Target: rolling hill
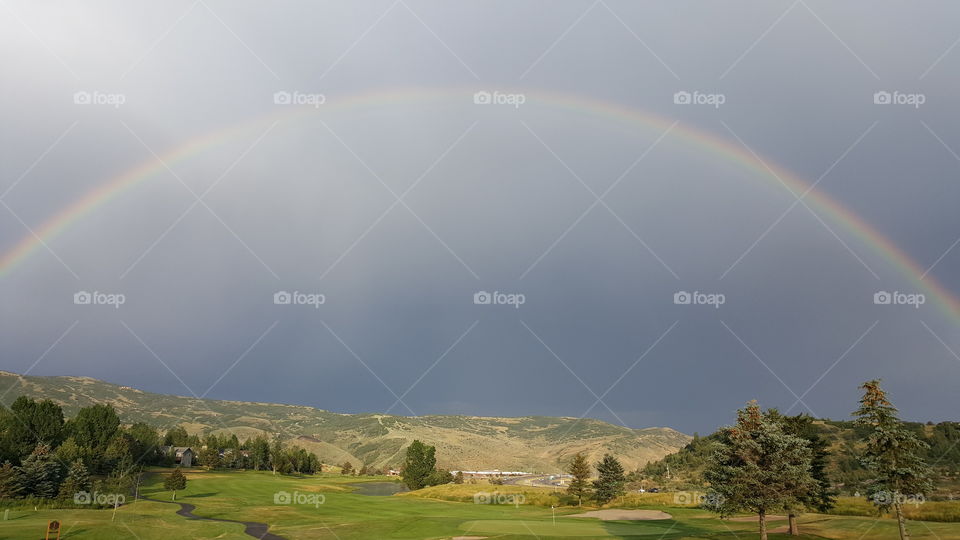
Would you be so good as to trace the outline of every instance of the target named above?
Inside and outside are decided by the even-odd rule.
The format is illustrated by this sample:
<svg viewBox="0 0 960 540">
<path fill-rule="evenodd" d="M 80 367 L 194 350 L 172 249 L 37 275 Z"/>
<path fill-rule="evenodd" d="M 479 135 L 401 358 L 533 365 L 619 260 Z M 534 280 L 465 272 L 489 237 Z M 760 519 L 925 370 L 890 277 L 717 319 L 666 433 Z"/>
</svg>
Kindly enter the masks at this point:
<svg viewBox="0 0 960 540">
<path fill-rule="evenodd" d="M 61 405 L 68 418 L 81 407 L 105 403 L 113 404 L 124 423 L 143 422 L 163 430 L 182 424 L 190 434 L 233 432 L 242 439 L 260 434 L 270 437 L 275 435 L 314 452 L 326 463 L 339 463 L 347 459 L 379 467 L 395 467 L 400 464 L 402 451 L 414 438 L 437 446 L 438 466 L 461 469 L 491 469 L 555 472 L 577 452 L 584 452 L 592 462 L 598 461 L 606 451 L 616 455 L 629 471 L 677 451 L 691 440 L 689 436 L 669 428 L 631 429 L 588 418 L 530 416 L 509 418 L 437 415 L 413 417 L 378 414 L 341 414 L 304 406 L 204 399 L 151 393 L 86 377 L 67 377 L 26 376 L 0 371 L 0 394 L 7 405 L 19 395 L 51 400 Z"/>
</svg>

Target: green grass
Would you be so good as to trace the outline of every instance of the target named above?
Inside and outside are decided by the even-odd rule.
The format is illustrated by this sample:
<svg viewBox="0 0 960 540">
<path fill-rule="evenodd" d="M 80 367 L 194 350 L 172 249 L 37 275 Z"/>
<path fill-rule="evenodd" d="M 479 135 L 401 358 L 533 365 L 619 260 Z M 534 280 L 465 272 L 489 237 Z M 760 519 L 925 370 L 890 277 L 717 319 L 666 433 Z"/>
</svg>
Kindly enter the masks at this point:
<svg viewBox="0 0 960 540">
<path fill-rule="evenodd" d="M 269 523 L 273 533 L 293 539 L 441 539 L 461 535 L 485 536 L 502 540 L 525 538 L 562 539 L 634 538 L 641 540 L 731 540 L 756 538 L 756 523 L 740 521 L 723 521 L 700 509 L 671 506 L 664 497 L 630 500 L 627 506 L 663 510 L 673 515 L 674 519 L 659 521 L 610 521 L 564 517 L 582 510 L 569 507 L 557 508 L 555 521 L 550 507 L 527 504 L 517 506 L 472 504 L 472 493 L 481 490 L 549 497 L 550 490 L 518 486 L 461 485 L 436 487 L 425 492 L 385 497 L 373 497 L 354 494 L 346 484 L 367 481 L 388 481 L 387 477 L 360 478 L 326 474 L 302 478 L 275 476 L 267 472 L 189 471 L 187 489 L 177 494 L 177 500 L 197 506 L 195 513 L 202 516 Z M 0 538 L 41 538 L 48 519 L 60 519 L 64 525 L 63 539 L 114 539 L 129 538 L 170 540 L 175 538 L 220 539 L 247 539 L 240 525 L 192 521 L 175 515 L 176 506 L 160 503 L 141 501 L 121 507 L 112 521 L 112 510 L 11 510 L 9 521 L 0 521 Z M 802 539 L 810 540 L 818 538 L 884 540 L 896 537 L 895 521 L 868 517 L 807 514 L 801 517 Z M 909 522 L 914 539 L 960 538 L 960 523 Z M 274 505 L 274 493 L 280 491 L 324 495 L 323 505 Z M 141 491 L 147 496 L 169 500 L 170 494 L 161 488 L 166 469 L 148 478 Z M 795 537 L 774 533 L 770 539 L 783 540 Z M 784 526 L 786 521 L 773 521 L 771 528 Z M 454 498 L 471 502 L 457 502 L 440 498 Z"/>
</svg>

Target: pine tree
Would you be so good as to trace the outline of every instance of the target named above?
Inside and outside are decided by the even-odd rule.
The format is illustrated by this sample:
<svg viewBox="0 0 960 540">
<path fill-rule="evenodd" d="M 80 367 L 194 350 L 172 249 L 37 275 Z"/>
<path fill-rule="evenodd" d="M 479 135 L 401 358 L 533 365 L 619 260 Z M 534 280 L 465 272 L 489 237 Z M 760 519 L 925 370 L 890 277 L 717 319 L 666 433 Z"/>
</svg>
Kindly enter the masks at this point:
<svg viewBox="0 0 960 540">
<path fill-rule="evenodd" d="M 835 506 L 836 494 L 832 487 L 832 483 L 827 474 L 826 470 L 830 455 L 828 448 L 829 444 L 818 432 L 815 426 L 813 417 L 805 414 L 780 417 L 775 411 L 771 411 L 771 415 L 780 420 L 786 432 L 806 440 L 811 451 L 811 475 L 815 482 L 814 486 L 809 492 L 801 494 L 798 498 L 799 506 L 788 508 L 788 533 L 792 535 L 799 535 L 797 520 L 797 512 L 803 509 L 808 509 L 821 513 L 825 513 Z"/>
<path fill-rule="evenodd" d="M 457 472 L 454 477 L 454 484 L 463 484 L 464 482 L 464 476 L 462 471 L 457 471 Z"/>
<path fill-rule="evenodd" d="M 767 540 L 766 517 L 771 511 L 783 510 L 798 505 L 799 498 L 814 488 L 815 482 L 811 475 L 811 453 L 806 440 L 784 432 L 781 424 L 769 413 L 765 415 L 754 400 L 738 412 L 737 424 L 722 431 L 719 446 L 703 475 L 711 487 L 707 498 L 712 503 L 706 507 L 725 516 L 746 510 L 759 514 L 760 540 Z"/>
<path fill-rule="evenodd" d="M 582 453 L 578 453 L 573 458 L 566 472 L 572 477 L 567 489 L 568 493 L 578 498 L 578 506 L 582 506 L 582 502 L 584 497 L 589 495 L 590 486 L 589 479 L 591 475 L 591 470 L 586 458 Z"/>
<path fill-rule="evenodd" d="M 68 471 L 67 476 L 60 488 L 59 497 L 62 500 L 72 500 L 79 492 L 88 492 L 90 489 L 90 481 L 88 471 L 82 461 L 77 458 L 71 465 Z"/>
<path fill-rule="evenodd" d="M 616 458 L 609 454 L 605 454 L 601 462 L 597 463 L 596 468 L 598 472 L 598 479 L 593 483 L 594 487 L 594 496 L 598 503 L 602 505 L 625 493 L 624 487 L 626 480 L 623 468 L 621 464 Z"/>
<path fill-rule="evenodd" d="M 341 466 L 341 474 L 344 475 L 352 475 L 354 472 L 353 466 L 349 461 L 345 461 Z"/>
<path fill-rule="evenodd" d="M 880 510 L 888 510 L 892 505 L 896 514 L 901 540 L 909 539 L 902 507 L 905 497 L 924 497 L 932 488 L 929 468 L 920 455 L 929 446 L 907 430 L 897 415 L 897 410 L 888 399 L 878 380 L 870 380 L 859 387 L 864 390 L 859 409 L 853 413 L 856 425 L 872 428 L 861 463 L 876 475 L 867 495 Z"/>
<path fill-rule="evenodd" d="M 164 480 L 164 488 L 173 492 L 172 500 L 175 501 L 176 491 L 186 489 L 187 483 L 187 479 L 183 474 L 179 466 Z"/>
<path fill-rule="evenodd" d="M 62 465 L 57 461 L 47 445 L 40 443 L 15 471 L 15 480 L 21 495 L 31 495 L 42 498 L 51 499 L 56 498 L 59 492 L 63 474 Z"/>
<path fill-rule="evenodd" d="M 16 473 L 15 469 L 11 463 L 7 460 L 0 469 L 0 500 L 5 499 L 10 499 L 16 497 L 19 493 L 19 487 L 16 481 Z"/>
</svg>

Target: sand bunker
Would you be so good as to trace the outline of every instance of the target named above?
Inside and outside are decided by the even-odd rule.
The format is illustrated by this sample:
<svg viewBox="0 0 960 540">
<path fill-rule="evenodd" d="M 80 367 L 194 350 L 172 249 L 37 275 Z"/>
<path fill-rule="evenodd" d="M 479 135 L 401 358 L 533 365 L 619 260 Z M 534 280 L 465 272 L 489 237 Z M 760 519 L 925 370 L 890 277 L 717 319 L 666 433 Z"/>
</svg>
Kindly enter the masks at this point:
<svg viewBox="0 0 960 540">
<path fill-rule="evenodd" d="M 565 516 L 563 517 L 588 518 L 597 518 L 605 521 L 614 520 L 663 520 L 672 519 L 671 515 L 663 511 L 644 510 L 606 509 L 586 512 L 584 513 Z"/>
</svg>

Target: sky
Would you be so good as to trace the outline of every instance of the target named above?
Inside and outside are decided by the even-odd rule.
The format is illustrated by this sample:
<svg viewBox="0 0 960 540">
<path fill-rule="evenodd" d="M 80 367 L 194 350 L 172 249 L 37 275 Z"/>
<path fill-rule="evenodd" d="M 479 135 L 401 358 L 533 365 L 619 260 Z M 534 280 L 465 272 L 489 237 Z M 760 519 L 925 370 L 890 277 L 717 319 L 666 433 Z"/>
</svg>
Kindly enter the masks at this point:
<svg viewBox="0 0 960 540">
<path fill-rule="evenodd" d="M 69 3 L 4 0 L 0 5 L 0 115 L 0 369 L 17 373 L 87 376 L 154 392 L 222 399 L 302 404 L 343 413 L 588 416 L 635 428 L 662 426 L 704 434 L 733 421 L 735 410 L 751 399 L 784 411 L 845 420 L 856 407 L 860 382 L 880 377 L 905 419 L 957 420 L 960 373 L 960 121 L 960 56 L 957 3 L 830 2 L 815 0 L 744 2 L 509 1 L 227 2 L 221 0 Z"/>
</svg>

